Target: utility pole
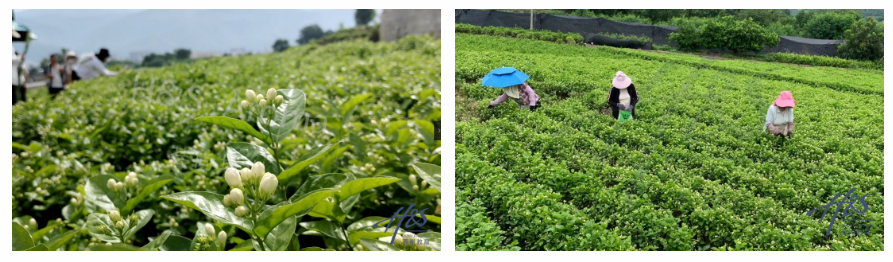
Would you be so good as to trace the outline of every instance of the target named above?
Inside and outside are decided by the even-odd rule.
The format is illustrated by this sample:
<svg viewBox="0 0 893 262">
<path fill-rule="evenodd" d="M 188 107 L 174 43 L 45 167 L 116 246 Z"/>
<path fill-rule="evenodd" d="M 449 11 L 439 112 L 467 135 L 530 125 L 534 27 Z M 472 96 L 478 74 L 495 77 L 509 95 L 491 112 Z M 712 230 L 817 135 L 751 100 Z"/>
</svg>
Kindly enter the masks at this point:
<svg viewBox="0 0 893 262">
<path fill-rule="evenodd" d="M 534 11 L 532 8 L 530 11 L 530 30 L 533 30 L 534 28 Z"/>
</svg>

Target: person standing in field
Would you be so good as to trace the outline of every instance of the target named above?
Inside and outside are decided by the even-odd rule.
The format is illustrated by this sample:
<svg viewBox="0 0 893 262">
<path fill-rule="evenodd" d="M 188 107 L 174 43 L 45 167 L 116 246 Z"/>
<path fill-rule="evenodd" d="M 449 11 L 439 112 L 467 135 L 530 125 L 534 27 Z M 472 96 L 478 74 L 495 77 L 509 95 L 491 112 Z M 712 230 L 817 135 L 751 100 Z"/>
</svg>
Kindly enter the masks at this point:
<svg viewBox="0 0 893 262">
<path fill-rule="evenodd" d="M 73 68 L 77 65 L 78 59 L 76 53 L 72 50 L 70 50 L 66 53 L 63 68 L 64 68 L 63 75 L 63 87 L 68 85 L 72 82 Z"/>
<path fill-rule="evenodd" d="M 108 61 L 110 54 L 106 48 L 102 48 L 99 53 L 83 57 L 73 71 L 72 81 L 92 79 L 99 76 L 114 76 L 118 73 L 110 71 L 106 68 L 104 63 Z"/>
<path fill-rule="evenodd" d="M 26 90 L 24 85 L 26 81 L 27 77 L 27 71 L 23 69 L 21 76 L 18 71 L 21 64 L 25 61 L 25 55 L 20 55 L 15 51 L 15 47 L 13 45 L 12 52 L 12 77 L 13 101 L 13 105 L 17 104 L 20 101 L 24 102 L 26 99 Z M 13 30 L 13 35 L 16 36 L 19 34 Z"/>
<path fill-rule="evenodd" d="M 49 92 L 52 96 L 53 99 L 55 99 L 59 92 L 63 91 L 63 80 L 62 76 L 64 72 L 63 66 L 58 63 L 58 59 L 57 55 L 53 54 L 50 58 L 50 64 L 47 68 L 45 72 L 45 76 L 48 82 L 48 86 Z"/>
<path fill-rule="evenodd" d="M 764 133 L 767 129 L 770 134 L 791 139 L 794 128 L 794 110 L 795 102 L 790 91 L 783 91 L 769 107 L 766 116 L 766 122 L 763 129 Z"/>
<path fill-rule="evenodd" d="M 612 116 L 616 119 L 618 119 L 620 110 L 630 111 L 633 119 L 636 119 L 635 106 L 639 100 L 639 98 L 635 86 L 629 77 L 625 75 L 622 71 L 617 71 L 612 81 L 612 85 L 607 102 L 611 106 L 612 112 Z"/>
</svg>

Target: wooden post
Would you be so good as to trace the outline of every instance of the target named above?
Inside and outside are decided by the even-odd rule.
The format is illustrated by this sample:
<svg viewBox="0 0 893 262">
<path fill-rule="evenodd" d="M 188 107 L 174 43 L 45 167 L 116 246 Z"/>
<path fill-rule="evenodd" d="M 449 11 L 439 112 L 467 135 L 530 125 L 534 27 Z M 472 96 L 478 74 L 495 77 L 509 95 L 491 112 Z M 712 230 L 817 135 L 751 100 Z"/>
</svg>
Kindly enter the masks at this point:
<svg viewBox="0 0 893 262">
<path fill-rule="evenodd" d="M 534 12 L 532 8 L 530 11 L 530 30 L 533 30 L 534 28 Z"/>
</svg>

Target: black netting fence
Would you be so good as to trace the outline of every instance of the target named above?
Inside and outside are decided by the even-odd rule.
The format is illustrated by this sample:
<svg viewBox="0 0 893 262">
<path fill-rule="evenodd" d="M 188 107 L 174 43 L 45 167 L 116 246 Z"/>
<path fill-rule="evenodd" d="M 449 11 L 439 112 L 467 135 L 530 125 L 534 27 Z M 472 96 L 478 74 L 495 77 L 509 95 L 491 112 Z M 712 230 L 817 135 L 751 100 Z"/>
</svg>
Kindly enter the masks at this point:
<svg viewBox="0 0 893 262">
<path fill-rule="evenodd" d="M 653 44 L 662 45 L 674 45 L 669 38 L 670 34 L 677 31 L 677 27 L 614 21 L 602 18 L 590 18 L 560 15 L 542 14 L 533 14 L 533 29 L 578 33 L 584 36 L 585 42 L 599 44 L 593 41 L 600 41 L 605 45 L 615 46 L 630 45 L 629 40 L 620 40 L 610 41 L 597 36 L 598 33 L 604 33 L 651 37 Z M 530 28 L 531 13 L 518 13 L 487 10 L 462 9 L 456 11 L 456 23 L 462 23 L 480 26 L 511 27 Z M 778 46 L 764 49 L 761 53 L 783 52 L 813 55 L 837 56 L 837 46 L 843 43 L 843 40 L 831 40 L 813 39 L 789 36 L 781 36 Z"/>
</svg>

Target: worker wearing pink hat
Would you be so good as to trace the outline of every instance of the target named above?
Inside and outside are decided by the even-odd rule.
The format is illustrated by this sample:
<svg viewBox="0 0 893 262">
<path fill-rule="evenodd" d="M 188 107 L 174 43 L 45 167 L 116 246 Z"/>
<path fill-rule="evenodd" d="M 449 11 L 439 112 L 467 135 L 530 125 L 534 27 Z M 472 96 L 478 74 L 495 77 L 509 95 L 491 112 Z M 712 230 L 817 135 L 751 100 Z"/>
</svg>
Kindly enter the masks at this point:
<svg viewBox="0 0 893 262">
<path fill-rule="evenodd" d="M 791 139 L 793 133 L 794 125 L 793 109 L 795 105 L 795 102 L 790 91 L 782 91 L 769 108 L 766 117 L 766 122 L 764 126 L 764 131 L 768 130 L 770 134 Z"/>
<path fill-rule="evenodd" d="M 618 119 L 620 109 L 621 110 L 630 111 L 633 119 L 637 117 L 634 109 L 639 99 L 635 86 L 627 75 L 621 71 L 617 71 L 612 81 L 612 87 L 609 93 L 608 102 L 612 109 L 612 116 L 616 119 Z"/>
</svg>

